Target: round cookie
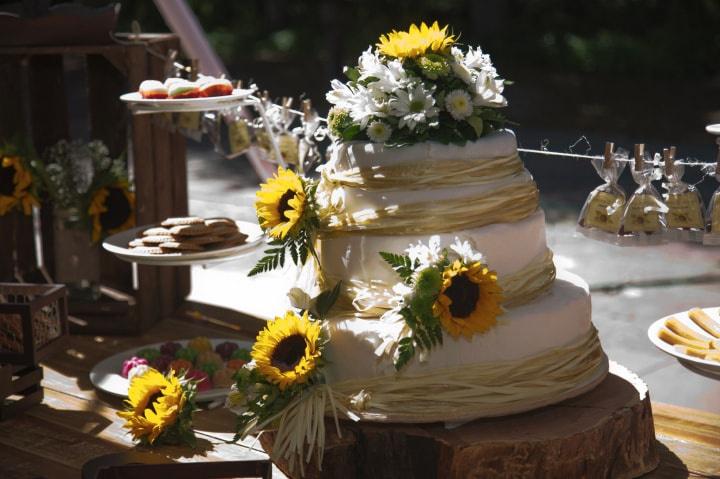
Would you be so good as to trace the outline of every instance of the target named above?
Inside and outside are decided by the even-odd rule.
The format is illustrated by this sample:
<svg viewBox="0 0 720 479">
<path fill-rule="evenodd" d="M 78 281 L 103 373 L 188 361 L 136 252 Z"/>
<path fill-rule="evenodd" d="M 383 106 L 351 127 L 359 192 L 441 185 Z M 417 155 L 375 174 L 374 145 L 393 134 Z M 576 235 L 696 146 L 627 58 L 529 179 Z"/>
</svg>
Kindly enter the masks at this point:
<svg viewBox="0 0 720 479">
<path fill-rule="evenodd" d="M 208 234 L 210 231 L 209 227 L 204 224 L 193 224 L 189 225 L 182 225 L 174 226 L 170 229 L 172 236 L 199 236 Z"/>
<path fill-rule="evenodd" d="M 196 244 L 190 242 L 184 241 L 168 241 L 160 244 L 159 246 L 163 251 L 168 250 L 171 252 L 178 252 L 182 251 L 189 252 L 203 251 L 202 247 Z"/>
<path fill-rule="evenodd" d="M 143 231 L 142 235 L 145 236 L 169 236 L 172 234 L 171 233 L 170 229 L 162 227 L 154 227 Z"/>
<path fill-rule="evenodd" d="M 169 227 L 184 225 L 204 224 L 204 219 L 197 217 L 175 217 L 173 218 L 168 218 L 161 223 L 162 226 Z"/>
</svg>

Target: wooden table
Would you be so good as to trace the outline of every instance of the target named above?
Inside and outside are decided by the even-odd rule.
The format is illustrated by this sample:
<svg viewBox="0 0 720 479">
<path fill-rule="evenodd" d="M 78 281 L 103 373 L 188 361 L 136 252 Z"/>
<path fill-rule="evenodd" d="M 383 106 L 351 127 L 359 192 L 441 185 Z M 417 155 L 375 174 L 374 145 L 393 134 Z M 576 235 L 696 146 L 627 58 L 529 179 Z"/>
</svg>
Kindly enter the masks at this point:
<svg viewBox="0 0 720 479">
<path fill-rule="evenodd" d="M 42 404 L 19 416 L 0 423 L 0 475 L 3 479 L 18 478 L 77 478 L 82 465 L 89 460 L 100 455 L 127 450 L 133 446 L 131 439 L 125 433 L 115 412 L 123 406 L 120 399 L 94 390 L 89 381 L 88 372 L 100 360 L 114 353 L 144 344 L 201 335 L 213 337 L 223 336 L 243 338 L 227 331 L 178 320 L 165 320 L 140 337 L 73 336 L 67 339 L 66 347 L 45 363 L 45 399 Z M 705 478 L 720 476 L 720 416 L 699 411 L 665 404 L 653 403 L 656 433 L 662 459 L 660 467 L 645 478 L 677 478 L 682 477 Z M 231 444 L 235 419 L 233 414 L 223 408 L 199 411 L 195 420 L 199 448 L 194 451 L 185 447 L 163 447 L 154 451 L 180 461 L 239 460 L 265 458 L 259 444 L 249 439 L 242 444 Z M 275 469 L 273 477 L 285 477 Z"/>
</svg>

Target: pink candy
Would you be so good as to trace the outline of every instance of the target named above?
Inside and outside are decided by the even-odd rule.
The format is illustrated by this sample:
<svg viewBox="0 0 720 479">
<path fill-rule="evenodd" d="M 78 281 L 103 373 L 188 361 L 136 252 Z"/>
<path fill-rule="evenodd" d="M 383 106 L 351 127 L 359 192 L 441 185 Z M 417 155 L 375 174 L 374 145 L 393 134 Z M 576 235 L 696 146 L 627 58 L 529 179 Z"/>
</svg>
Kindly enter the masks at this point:
<svg viewBox="0 0 720 479">
<path fill-rule="evenodd" d="M 122 365 L 121 374 L 124 378 L 127 378 L 130 371 L 133 367 L 140 365 L 150 365 L 146 359 L 134 356 L 129 359 L 125 360 Z"/>
</svg>

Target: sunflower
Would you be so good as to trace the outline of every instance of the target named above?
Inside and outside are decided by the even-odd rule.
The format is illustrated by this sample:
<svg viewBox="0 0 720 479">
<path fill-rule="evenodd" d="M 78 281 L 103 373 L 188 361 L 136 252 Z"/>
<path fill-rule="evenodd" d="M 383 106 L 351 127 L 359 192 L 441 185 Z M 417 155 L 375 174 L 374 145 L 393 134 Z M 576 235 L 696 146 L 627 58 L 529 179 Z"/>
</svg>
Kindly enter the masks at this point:
<svg viewBox="0 0 720 479">
<path fill-rule="evenodd" d="M 33 182 L 32 176 L 29 170 L 25 168 L 21 157 L 17 156 L 3 156 L 0 162 L 0 216 L 4 215 L 14 207 L 20 205 L 26 215 L 31 214 L 33 206 L 39 206 L 39 202 L 31 190 Z"/>
<path fill-rule="evenodd" d="M 469 339 L 473 334 L 485 332 L 496 324 L 496 317 L 504 312 L 500 305 L 502 298 L 502 289 L 497 283 L 497 274 L 479 261 L 466 266 L 460 260 L 456 260 L 443 271 L 443 281 L 439 296 L 433 306 L 433 314 L 439 318 L 444 329 L 455 338 L 461 335 Z"/>
<path fill-rule="evenodd" d="M 306 311 L 301 318 L 291 311 L 287 311 L 284 317 L 277 317 L 266 326 L 258 335 L 252 350 L 251 355 L 260 373 L 270 382 L 279 386 L 280 390 L 284 390 L 289 386 L 306 383 L 315 371 L 321 356 L 320 341 L 321 328 L 318 322 L 310 321 Z"/>
<path fill-rule="evenodd" d="M 112 234 L 123 231 L 135 225 L 135 197 L 134 193 L 130 191 L 127 183 L 122 181 L 112 185 L 98 189 L 93 196 L 91 200 L 88 212 L 93 222 L 93 229 L 92 236 L 93 242 L 98 241 L 104 232 Z"/>
<path fill-rule="evenodd" d="M 306 196 L 303 183 L 300 177 L 290 170 L 279 167 L 277 173 L 265 183 L 261 185 L 260 189 L 256 194 L 257 200 L 255 204 L 256 211 L 262 228 L 269 231 L 270 236 L 277 239 L 284 239 L 288 234 L 301 220 L 306 206 Z"/>
<path fill-rule="evenodd" d="M 116 413 L 126 421 L 123 427 L 129 430 L 135 440 L 146 441 L 150 444 L 154 443 L 158 438 L 162 434 L 175 424 L 186 403 L 187 398 L 180 381 L 172 371 L 166 376 L 154 369 L 150 369 L 145 373 L 132 379 L 128 393 L 128 410 Z"/>
<path fill-rule="evenodd" d="M 409 31 L 393 31 L 386 35 L 382 35 L 376 45 L 380 53 L 389 57 L 404 58 L 414 58 L 422 55 L 428 52 L 439 52 L 444 51 L 455 42 L 455 36 L 447 33 L 448 25 L 441 29 L 436 20 L 429 28 L 423 21 L 418 28 L 414 23 L 410 26 Z"/>
</svg>

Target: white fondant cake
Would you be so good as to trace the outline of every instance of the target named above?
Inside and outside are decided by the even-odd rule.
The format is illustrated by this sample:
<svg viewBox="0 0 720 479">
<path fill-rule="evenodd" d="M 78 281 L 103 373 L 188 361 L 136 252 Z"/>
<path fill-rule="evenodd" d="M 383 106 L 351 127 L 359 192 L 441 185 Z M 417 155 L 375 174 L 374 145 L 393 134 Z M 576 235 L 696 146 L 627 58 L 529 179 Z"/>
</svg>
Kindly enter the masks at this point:
<svg viewBox="0 0 720 479">
<path fill-rule="evenodd" d="M 372 143 L 353 142 L 337 145 L 329 162 L 324 168 L 319 189 L 319 202 L 327 218 L 343 218 L 351 220 L 327 220 L 329 225 L 318 242 L 320 262 L 328 281 L 342 280 L 345 285 L 369 285 L 389 289 L 398 281 L 397 273 L 379 256 L 381 251 L 403 253 L 411 244 L 428 243 L 434 234 L 445 247 L 457 239 L 469 242 L 473 249 L 483 254 L 485 262 L 497 273 L 499 282 L 511 277 L 520 277 L 544 257 L 550 258 L 546 242 L 544 212 L 537 206 L 537 190 L 532 178 L 517 156 L 515 134 L 504 129 L 461 147 L 427 142 L 397 149 Z M 327 378 L 330 383 L 360 383 L 377 378 L 421 377 L 432 372 L 499 364 L 541 357 L 550 362 L 554 351 L 581 343 L 594 332 L 591 320 L 590 296 L 586 284 L 581 278 L 561 271 L 552 284 L 530 295 L 530 300 L 521 305 L 507 308 L 494 327 L 471 338 L 446 336 L 444 342 L 426 354 L 417 355 L 398 374 L 391 358 L 378 353 L 384 343 L 398 335 L 400 325 L 381 320 L 381 315 L 359 314 L 350 310 L 341 311 L 329 318 L 331 340 L 328 344 Z M 582 391 L 604 376 L 608 361 L 600 351 L 603 360 L 595 357 L 591 372 L 577 378 L 577 384 L 567 384 L 557 399 L 572 396 L 573 390 Z M 445 221 L 459 206 L 472 212 L 475 206 L 498 220 L 484 221 L 484 215 L 469 215 L 462 228 L 448 229 Z M 503 221 L 504 210 L 515 203 L 525 203 L 524 210 Z M 446 163 L 461 175 L 447 183 L 443 167 Z M 402 223 L 407 210 L 419 216 L 403 230 Z M 484 162 L 503 162 L 499 168 L 483 168 Z M 464 163 L 479 173 L 464 174 Z M 554 277 L 554 267 L 549 263 L 545 266 L 551 269 L 550 282 Z M 459 224 L 456 217 L 450 225 Z"/>
</svg>

